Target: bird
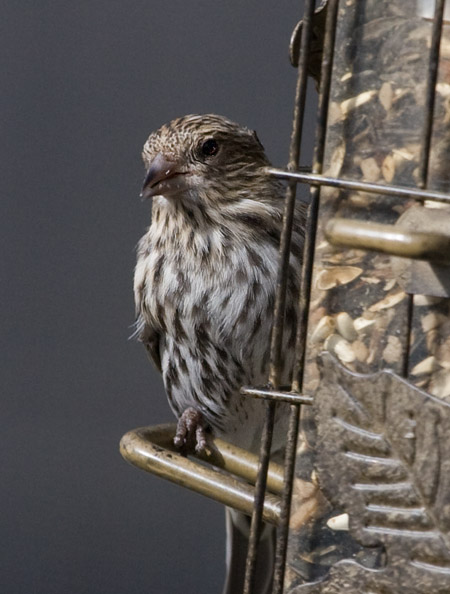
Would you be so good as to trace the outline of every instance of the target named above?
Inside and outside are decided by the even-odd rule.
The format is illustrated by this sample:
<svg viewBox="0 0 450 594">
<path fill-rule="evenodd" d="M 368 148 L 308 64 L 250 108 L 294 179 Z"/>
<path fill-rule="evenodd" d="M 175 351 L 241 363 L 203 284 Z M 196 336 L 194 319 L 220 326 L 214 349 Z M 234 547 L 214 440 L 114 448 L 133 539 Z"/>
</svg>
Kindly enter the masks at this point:
<svg viewBox="0 0 450 594">
<path fill-rule="evenodd" d="M 180 116 L 152 133 L 145 143 L 142 154 L 146 172 L 141 195 L 144 200 L 152 199 L 151 224 L 138 244 L 134 283 L 136 311 L 136 334 L 162 376 L 169 404 L 178 420 L 174 445 L 201 451 L 207 447 L 208 433 L 255 453 L 259 451 L 265 408 L 263 402 L 240 394 L 242 385 L 264 386 L 268 383 L 271 332 L 277 282 L 278 256 L 283 217 L 285 188 L 282 182 L 266 172 L 270 163 L 255 131 L 216 114 Z M 286 385 L 290 382 L 293 369 L 306 206 L 299 201 L 295 208 L 288 274 L 281 381 Z M 229 541 L 242 549 L 242 539 L 248 539 L 248 519 L 240 513 L 228 509 L 227 522 Z M 288 406 L 280 403 L 277 407 L 272 451 L 282 452 L 287 428 Z M 242 582 L 244 563 L 233 561 L 234 553 L 228 548 L 228 577 L 224 593 L 237 593 Z M 265 557 L 273 557 L 273 530 L 267 529 L 266 552 L 260 552 L 260 562 L 266 575 L 261 578 L 259 592 L 268 592 L 272 567 Z"/>
</svg>

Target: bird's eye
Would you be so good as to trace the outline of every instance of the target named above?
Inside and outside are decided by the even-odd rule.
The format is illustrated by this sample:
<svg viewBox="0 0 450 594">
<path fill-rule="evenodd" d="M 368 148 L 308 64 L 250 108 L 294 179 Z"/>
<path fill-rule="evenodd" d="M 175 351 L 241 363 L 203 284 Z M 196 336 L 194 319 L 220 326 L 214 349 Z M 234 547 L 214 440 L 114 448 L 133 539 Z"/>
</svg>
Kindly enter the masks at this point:
<svg viewBox="0 0 450 594">
<path fill-rule="evenodd" d="M 216 155 L 219 149 L 219 147 L 217 141 L 213 139 L 207 139 L 201 146 L 201 151 L 204 156 L 209 157 Z"/>
</svg>

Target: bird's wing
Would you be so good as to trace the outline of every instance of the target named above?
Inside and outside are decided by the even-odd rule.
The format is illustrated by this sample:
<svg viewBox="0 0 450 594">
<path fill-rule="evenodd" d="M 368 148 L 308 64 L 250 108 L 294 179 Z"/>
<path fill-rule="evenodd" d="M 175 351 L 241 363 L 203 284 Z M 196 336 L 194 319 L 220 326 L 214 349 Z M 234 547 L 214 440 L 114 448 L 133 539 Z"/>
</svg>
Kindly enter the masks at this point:
<svg viewBox="0 0 450 594">
<path fill-rule="evenodd" d="M 149 358 L 161 374 L 162 373 L 160 350 L 161 336 L 159 332 L 154 328 L 143 320 L 142 316 L 139 316 L 136 322 L 136 330 L 135 334 L 140 342 L 142 342 L 146 349 Z"/>
</svg>

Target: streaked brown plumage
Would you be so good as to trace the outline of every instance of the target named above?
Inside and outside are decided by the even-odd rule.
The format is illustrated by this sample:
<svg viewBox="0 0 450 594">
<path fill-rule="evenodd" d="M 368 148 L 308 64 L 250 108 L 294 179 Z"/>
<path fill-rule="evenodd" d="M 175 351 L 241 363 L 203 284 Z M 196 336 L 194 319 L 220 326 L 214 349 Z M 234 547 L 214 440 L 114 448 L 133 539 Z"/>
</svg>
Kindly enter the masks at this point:
<svg viewBox="0 0 450 594">
<path fill-rule="evenodd" d="M 139 335 L 162 374 L 171 406 L 178 418 L 188 406 L 198 410 L 214 432 L 243 447 L 256 449 L 261 425 L 262 403 L 240 396 L 239 387 L 244 384 L 261 385 L 267 383 L 270 336 L 277 270 L 277 258 L 283 207 L 283 186 L 264 172 L 269 163 L 256 134 L 220 116 L 204 115 L 180 117 L 151 135 L 144 146 L 143 156 L 148 172 L 143 192 L 144 197 L 153 197 L 152 224 L 139 243 L 135 280 L 135 292 Z M 285 346 L 285 381 L 290 375 L 296 322 L 296 301 L 299 281 L 303 223 L 303 211 L 299 206 L 294 231 L 286 313 L 287 327 Z"/>
<path fill-rule="evenodd" d="M 186 433 L 185 419 L 193 418 L 191 430 L 200 448 L 204 445 L 203 427 L 207 426 L 216 434 L 235 444 L 253 451 L 258 451 L 264 412 L 263 402 L 239 395 L 239 389 L 243 384 L 264 385 L 268 381 L 270 336 L 276 287 L 278 252 L 282 221 L 284 188 L 280 182 L 266 174 L 265 168 L 270 164 L 255 133 L 222 117 L 214 115 L 190 115 L 173 121 L 151 134 L 144 147 L 143 157 L 147 172 L 143 192 L 144 198 L 153 197 L 151 226 L 139 243 L 134 289 L 137 312 L 137 331 L 155 364 L 162 373 L 169 402 L 174 412 L 181 420 L 178 442 L 182 442 Z M 292 242 L 289 280 L 287 296 L 283 381 L 288 383 L 292 369 L 297 313 L 297 304 L 305 209 L 299 205 L 296 210 Z M 281 447 L 285 433 L 286 410 L 279 406 L 275 435 L 275 448 Z"/>
</svg>

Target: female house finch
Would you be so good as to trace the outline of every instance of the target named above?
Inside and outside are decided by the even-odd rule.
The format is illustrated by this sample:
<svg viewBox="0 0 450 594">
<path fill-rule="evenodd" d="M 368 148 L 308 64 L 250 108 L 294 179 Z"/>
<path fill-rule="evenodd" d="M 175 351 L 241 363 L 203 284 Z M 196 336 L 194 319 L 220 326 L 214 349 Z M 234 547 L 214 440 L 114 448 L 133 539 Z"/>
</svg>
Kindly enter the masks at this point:
<svg viewBox="0 0 450 594">
<path fill-rule="evenodd" d="M 137 332 L 162 375 L 170 405 L 179 420 L 175 443 L 180 446 L 194 439 L 197 449 L 205 448 L 205 428 L 236 445 L 257 452 L 264 415 L 263 402 L 239 394 L 241 385 L 266 385 L 268 377 L 270 337 L 276 288 L 278 253 L 284 203 L 284 186 L 264 171 L 270 164 L 255 133 L 218 115 L 190 115 L 175 120 L 151 134 L 142 151 L 147 172 L 142 193 L 143 198 L 153 197 L 151 226 L 139 242 L 134 287 L 137 312 Z M 296 210 L 291 246 L 290 266 L 285 315 L 283 382 L 289 383 L 293 362 L 305 208 L 299 205 Z M 279 405 L 274 434 L 274 449 L 281 447 L 287 418 L 286 409 Z"/>
</svg>

